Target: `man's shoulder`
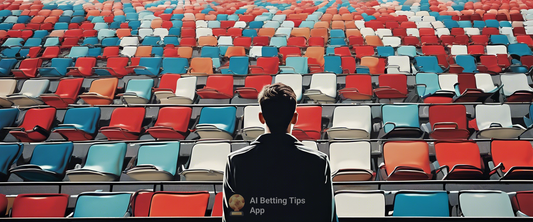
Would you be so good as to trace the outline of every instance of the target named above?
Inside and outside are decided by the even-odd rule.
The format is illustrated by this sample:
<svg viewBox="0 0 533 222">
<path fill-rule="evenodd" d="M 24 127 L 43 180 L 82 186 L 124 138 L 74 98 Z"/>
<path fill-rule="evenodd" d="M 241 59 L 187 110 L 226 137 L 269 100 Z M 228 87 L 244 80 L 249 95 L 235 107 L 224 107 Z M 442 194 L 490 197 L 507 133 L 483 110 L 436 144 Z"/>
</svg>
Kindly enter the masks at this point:
<svg viewBox="0 0 533 222">
<path fill-rule="evenodd" d="M 307 147 L 300 143 L 294 143 L 294 148 L 297 152 L 298 153 L 303 156 L 307 156 L 310 158 L 316 158 L 320 159 L 325 160 L 328 158 L 326 154 L 317 150 L 312 149 Z M 243 156 L 251 155 L 255 149 L 260 149 L 261 144 L 253 144 L 248 146 L 247 146 L 238 150 L 231 152 L 228 156 L 230 160 L 236 158 L 245 157 Z"/>
</svg>

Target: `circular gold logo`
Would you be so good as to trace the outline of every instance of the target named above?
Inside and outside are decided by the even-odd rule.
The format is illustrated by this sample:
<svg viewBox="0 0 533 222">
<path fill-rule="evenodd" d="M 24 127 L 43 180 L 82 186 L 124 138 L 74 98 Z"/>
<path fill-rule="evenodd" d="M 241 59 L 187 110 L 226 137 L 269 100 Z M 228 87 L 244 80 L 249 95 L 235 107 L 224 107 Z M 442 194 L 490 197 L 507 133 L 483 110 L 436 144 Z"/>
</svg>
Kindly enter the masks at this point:
<svg viewBox="0 0 533 222">
<path fill-rule="evenodd" d="M 244 197 L 239 194 L 235 194 L 231 196 L 229 200 L 229 205 L 234 211 L 238 211 L 244 207 L 245 203 Z"/>
</svg>

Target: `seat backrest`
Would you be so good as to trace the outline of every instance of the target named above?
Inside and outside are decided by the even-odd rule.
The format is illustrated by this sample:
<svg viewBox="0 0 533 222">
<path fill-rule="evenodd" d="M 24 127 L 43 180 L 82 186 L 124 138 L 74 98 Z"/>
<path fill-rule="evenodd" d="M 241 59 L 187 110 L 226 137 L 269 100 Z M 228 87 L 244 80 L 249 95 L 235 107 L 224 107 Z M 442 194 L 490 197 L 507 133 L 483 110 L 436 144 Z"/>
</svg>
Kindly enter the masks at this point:
<svg viewBox="0 0 533 222">
<path fill-rule="evenodd" d="M 322 120 L 322 107 L 320 106 L 299 106 L 295 109 L 298 114 L 298 119 L 294 127 L 300 129 L 304 131 L 308 131 L 321 132 Z"/>
<path fill-rule="evenodd" d="M 142 129 L 142 125 L 145 115 L 145 111 L 144 107 L 120 107 L 115 109 L 111 115 L 111 119 L 108 127 L 116 127 L 127 130 L 131 132 L 135 132 L 140 133 Z"/>
<path fill-rule="evenodd" d="M 137 156 L 137 160 L 136 165 L 152 165 L 156 166 L 160 170 L 165 171 L 171 174 L 171 175 L 175 175 L 177 170 L 177 162 L 179 154 L 180 146 L 180 142 L 176 141 L 162 144 L 149 144 L 141 145 L 138 151 Z"/>
<path fill-rule="evenodd" d="M 418 168 L 422 170 L 427 174 L 431 174 L 430 162 L 429 157 L 429 150 L 427 142 L 421 141 L 391 141 L 385 143 L 383 147 L 383 155 L 385 162 L 385 167 L 388 174 L 392 173 L 396 167 L 401 166 L 413 167 Z"/>
<path fill-rule="evenodd" d="M 60 96 L 62 98 L 67 98 L 72 99 L 74 100 L 77 96 L 79 92 L 84 79 L 82 78 L 69 78 L 65 79 L 62 79 L 59 83 L 56 90 L 55 94 Z"/>
<path fill-rule="evenodd" d="M 457 129 L 467 129 L 466 109 L 464 105 L 434 105 L 429 107 L 429 120 L 432 128 L 435 123 L 453 123 L 457 123 Z M 451 124 L 446 127 L 456 127 Z"/>
<path fill-rule="evenodd" d="M 207 58 L 195 57 L 197 58 L 192 58 L 190 64 L 191 72 L 194 73 L 200 73 L 213 74 L 212 58 Z"/>
<path fill-rule="evenodd" d="M 275 83 L 280 82 L 285 84 L 291 87 L 295 93 L 298 101 L 301 99 L 302 95 L 302 76 L 300 75 L 286 74 L 279 74 L 275 76 L 274 84 Z"/>
<path fill-rule="evenodd" d="M 502 128 L 503 127 L 512 127 L 511 112 L 510 108 L 508 104 L 504 104 L 500 105 L 476 105 L 476 119 L 477 125 L 479 130 L 482 130 L 490 128 L 491 124 L 496 123 L 500 124 Z"/>
<path fill-rule="evenodd" d="M 74 210 L 73 216 L 74 218 L 83 217 L 124 217 L 128 209 L 131 196 L 131 193 L 107 192 L 88 192 L 79 194 L 76 203 Z"/>
<path fill-rule="evenodd" d="M 121 172 L 127 147 L 125 143 L 114 143 L 110 144 L 95 144 L 90 147 L 88 151 L 85 163 L 82 169 L 94 170 L 98 172 L 112 174 L 118 176 L 122 173 Z"/>
<path fill-rule="evenodd" d="M 132 79 L 127 82 L 126 93 L 134 93 L 139 97 L 144 98 L 150 101 L 152 88 L 154 85 L 154 80 L 152 79 Z"/>
<path fill-rule="evenodd" d="M 66 210 L 68 202 L 69 196 L 68 194 L 40 194 L 37 193 L 33 194 L 20 194 L 14 199 L 11 215 L 13 218 L 24 217 L 64 217 Z"/>
<path fill-rule="evenodd" d="M 4 145 L 0 145 L 0 152 L 1 150 L 2 154 L 0 157 L 0 175 L 4 176 L 8 176 L 8 171 L 11 166 L 14 162 L 19 157 L 21 149 L 21 146 L 17 144 L 2 144 Z M 2 177 L 2 180 L 7 179 Z"/>
<path fill-rule="evenodd" d="M 394 209 L 393 216 L 408 216 L 415 217 L 419 216 L 428 217 L 450 217 L 450 211 L 448 201 L 448 193 L 445 191 L 401 191 L 396 193 L 394 199 Z"/>
<path fill-rule="evenodd" d="M 455 92 L 459 95 L 459 92 L 456 92 L 456 91 L 455 87 L 458 82 L 458 75 L 456 74 L 440 74 L 439 77 L 439 81 L 440 89 L 448 91 Z"/>
<path fill-rule="evenodd" d="M 371 108 L 368 106 L 340 106 L 335 108 L 334 113 L 332 127 L 345 127 L 349 129 L 357 129 L 367 131 L 370 135 L 372 126 L 371 119 L 372 121 L 371 112 Z M 356 116 L 352 115 L 357 112 Z"/>
<path fill-rule="evenodd" d="M 331 171 L 334 173 L 340 170 L 345 169 L 364 169 L 371 170 L 371 147 L 370 143 L 365 141 L 359 142 L 338 142 L 330 144 L 330 151 L 329 155 L 330 159 Z"/>
<path fill-rule="evenodd" d="M 13 79 L 0 79 L 0 97 L 4 97 L 4 98 L 8 95 L 13 94 L 17 84 L 17 80 Z"/>
<path fill-rule="evenodd" d="M 149 215 L 147 216 L 154 217 L 201 217 L 205 216 L 206 211 L 210 196 L 209 192 L 205 191 L 198 191 L 196 192 L 157 192 L 153 194 L 151 201 Z"/>
<path fill-rule="evenodd" d="M 389 87 L 397 90 L 401 93 L 403 94 L 407 94 L 408 93 L 407 84 L 407 79 L 406 75 L 402 74 L 389 74 L 385 75 L 381 75 L 378 77 L 379 81 L 379 86 L 382 87 Z"/>
<path fill-rule="evenodd" d="M 158 118 L 154 126 L 160 126 L 171 127 L 175 130 L 179 132 L 186 132 L 188 128 L 189 123 L 191 116 L 192 109 L 189 107 L 164 107 L 159 110 Z"/>
<path fill-rule="evenodd" d="M 48 90 L 49 84 L 49 80 L 47 79 L 32 80 L 34 79 L 25 81 L 23 86 L 19 93 L 20 93 L 28 97 L 35 98 L 39 97 L 42 94 L 47 90 Z"/>
<path fill-rule="evenodd" d="M 419 127 L 418 105 L 412 104 L 406 105 L 382 105 L 382 114 L 383 120 L 384 128 L 386 134 L 395 127 Z M 395 126 L 392 124 L 386 124 L 387 122 L 391 122 L 395 124 Z"/>
<path fill-rule="evenodd" d="M 97 93 L 105 97 L 112 98 L 114 98 L 114 96 L 118 83 L 118 79 L 116 78 L 105 78 L 101 79 L 97 79 L 92 82 L 91 85 L 89 92 L 92 93 Z"/>
<path fill-rule="evenodd" d="M 176 84 L 175 95 L 185 97 L 190 99 L 193 100 L 196 92 L 196 87 L 197 77 L 191 76 L 193 77 L 186 77 L 180 78 L 178 79 Z"/>
<path fill-rule="evenodd" d="M 529 86 L 527 76 L 524 74 L 508 74 L 504 75 L 500 75 L 501 81 L 502 86 L 503 84 L 503 92 L 505 96 L 510 96 L 517 91 L 525 90 L 526 91 L 532 91 L 533 89 Z"/>
<path fill-rule="evenodd" d="M 372 95 L 372 87 L 371 76 L 369 75 L 349 75 L 347 76 L 346 77 L 346 88 L 354 88 L 358 90 L 358 92 L 369 95 Z"/>
<path fill-rule="evenodd" d="M 507 193 L 500 191 L 485 191 L 478 190 L 474 191 L 459 191 L 459 206 L 462 213 L 465 217 L 515 217 L 514 212 L 512 208 L 511 202 Z"/>
<path fill-rule="evenodd" d="M 476 87 L 479 89 L 483 90 L 485 92 L 490 92 L 495 89 L 496 89 L 496 87 L 490 74 L 475 74 Z"/>
<path fill-rule="evenodd" d="M 440 90 L 439 79 L 438 75 L 434 73 L 417 73 L 415 77 L 416 81 L 416 83 L 421 85 L 417 85 L 417 91 L 418 95 L 423 97 L 424 96 L 429 95 L 434 93 L 438 90 Z"/>
<path fill-rule="evenodd" d="M 43 170 L 45 170 L 59 174 L 63 174 L 71 157 L 73 150 L 73 145 L 70 141 L 70 143 L 43 144 L 37 145 L 34 149 L 31 157 L 30 164 L 39 166 Z"/>
<path fill-rule="evenodd" d="M 311 89 L 315 90 L 319 90 L 324 94 L 331 97 L 335 98 L 336 94 L 337 78 L 335 74 L 313 74 L 311 79 L 310 88 Z"/>
<path fill-rule="evenodd" d="M 504 169 L 501 170 L 506 173 L 511 167 L 516 166 L 525 166 L 529 167 L 533 166 L 533 147 L 529 141 L 510 141 L 494 140 L 491 144 L 491 152 L 493 160 L 495 165 L 502 164 L 504 165 Z M 512 147 L 512 151 L 510 151 L 509 147 Z"/>
<path fill-rule="evenodd" d="M 210 75 L 212 76 L 208 76 L 206 83 L 205 88 L 215 89 L 218 91 L 227 95 L 233 95 L 233 76 L 229 75 Z"/>
<path fill-rule="evenodd" d="M 340 191 L 335 194 L 335 203 L 338 217 L 342 218 L 345 217 L 381 217 L 385 216 L 385 196 L 383 191 Z"/>
<path fill-rule="evenodd" d="M 227 155 L 231 152 L 231 145 L 228 143 L 222 142 L 224 143 L 198 143 L 193 146 L 189 164 L 188 169 L 207 169 L 219 171 L 224 171 L 225 167 L 226 159 Z"/>
<path fill-rule="evenodd" d="M 39 126 L 45 129 L 45 130 L 49 130 L 52 124 L 52 123 L 55 119 L 56 109 L 54 108 L 44 108 L 40 109 L 36 108 L 32 108 L 25 112 L 24 119 L 22 123 L 19 127 L 23 128 L 26 130 L 33 130 L 34 126 Z"/>
<path fill-rule="evenodd" d="M 533 207 L 531 207 L 533 203 L 533 192 L 531 191 L 517 191 L 513 199 L 513 203 L 516 207 L 519 210 L 523 213 L 529 216 L 533 215 Z"/>
<path fill-rule="evenodd" d="M 261 127 L 264 129 L 266 129 L 265 124 L 261 123 L 259 119 L 259 113 L 261 110 L 260 106 L 247 106 L 244 108 L 244 112 L 243 116 L 244 118 L 243 125 L 243 129 L 249 128 L 252 127 Z"/>
<path fill-rule="evenodd" d="M 439 142 L 435 143 L 435 147 L 436 155 L 438 163 L 442 166 L 447 165 L 450 169 L 457 165 L 463 164 L 473 166 L 482 169 L 482 161 L 480 155 L 480 151 L 478 145 L 474 142 L 455 142 Z"/>
<path fill-rule="evenodd" d="M 63 124 L 70 125 L 74 125 L 78 130 L 82 130 L 87 133 L 92 134 L 96 132 L 98 122 L 100 118 L 101 111 L 99 107 L 82 107 L 76 108 L 68 109 L 63 120 Z M 85 118 L 80 118 L 81 115 Z"/>
<path fill-rule="evenodd" d="M 216 126 L 217 128 L 225 131 L 231 134 L 235 131 L 236 113 L 236 108 L 232 106 L 227 107 L 205 107 L 201 109 L 200 118 L 198 124 L 207 124 Z"/>
<path fill-rule="evenodd" d="M 215 195 L 215 199 L 212 210 L 211 215 L 213 217 L 215 217 L 222 216 L 223 212 L 223 192 L 220 192 Z"/>
</svg>

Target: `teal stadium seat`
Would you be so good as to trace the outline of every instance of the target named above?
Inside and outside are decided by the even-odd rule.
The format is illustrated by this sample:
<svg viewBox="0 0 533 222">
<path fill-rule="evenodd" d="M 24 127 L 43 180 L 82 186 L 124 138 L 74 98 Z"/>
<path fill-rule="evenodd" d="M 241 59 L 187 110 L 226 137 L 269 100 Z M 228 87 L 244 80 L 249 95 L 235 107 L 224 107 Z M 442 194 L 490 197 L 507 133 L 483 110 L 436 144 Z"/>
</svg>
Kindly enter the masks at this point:
<svg viewBox="0 0 533 222">
<path fill-rule="evenodd" d="M 90 147 L 86 157 L 86 160 L 83 167 L 77 169 L 69 170 L 66 173 L 70 181 L 114 181 L 119 179 L 121 174 L 123 164 L 126 152 L 127 145 L 124 143 L 113 143 L 111 144 L 95 144 Z"/>
<path fill-rule="evenodd" d="M 73 150 L 73 143 L 67 143 L 45 144 L 40 144 L 35 147 L 31 156 L 31 158 L 28 164 L 19 165 L 10 169 L 10 173 L 14 173 L 25 181 L 59 181 L 63 179 L 67 167 L 70 161 Z"/>
</svg>

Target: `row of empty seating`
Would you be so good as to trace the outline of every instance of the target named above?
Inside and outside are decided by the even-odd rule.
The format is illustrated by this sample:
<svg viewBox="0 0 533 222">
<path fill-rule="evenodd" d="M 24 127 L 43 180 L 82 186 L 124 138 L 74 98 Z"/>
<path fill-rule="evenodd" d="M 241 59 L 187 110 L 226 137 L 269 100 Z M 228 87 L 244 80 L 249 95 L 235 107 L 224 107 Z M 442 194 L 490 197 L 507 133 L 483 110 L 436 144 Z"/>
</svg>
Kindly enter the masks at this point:
<svg viewBox="0 0 533 222">
<path fill-rule="evenodd" d="M 113 107 L 105 108 L 105 116 L 110 116 L 102 119 L 101 108 L 93 107 L 69 108 L 64 114 L 50 107 L 28 109 L 22 112 L 15 108 L 0 110 L 2 114 L 2 138 L 6 141 L 37 142 L 66 140 L 70 141 L 99 140 L 129 140 L 146 139 L 169 140 L 196 139 L 237 139 L 252 140 L 265 132 L 265 125 L 259 121 L 260 106 L 237 107 L 233 106 L 220 106 L 218 107 L 202 107 L 198 117 L 192 114 L 194 107 L 155 107 L 151 108 L 137 107 Z M 467 113 L 467 108 L 463 105 L 432 105 L 428 109 L 415 104 L 397 104 L 393 105 L 373 106 L 374 110 L 369 106 L 336 106 L 330 116 L 324 116 L 322 106 L 298 106 L 296 110 L 299 114 L 299 118 L 293 129 L 293 135 L 300 140 L 341 139 L 371 139 L 410 138 L 457 139 L 494 138 L 498 139 L 529 138 L 528 133 L 532 123 L 531 106 L 529 114 L 517 120 L 511 116 L 511 109 L 509 105 L 475 105 L 475 113 Z M 87 117 L 82 119 L 78 116 Z"/>
<path fill-rule="evenodd" d="M 382 217 L 386 216 L 437 217 L 497 217 L 532 216 L 532 209 L 530 204 L 533 199 L 532 191 L 505 192 L 494 190 L 428 191 L 412 191 L 408 190 L 392 191 L 356 191 L 338 190 L 335 196 L 338 217 Z M 222 192 L 215 194 L 214 201 L 210 199 L 211 194 L 207 191 L 191 191 L 187 192 L 165 191 L 145 191 L 141 190 L 133 193 L 127 192 L 85 192 L 78 195 L 72 212 L 67 217 L 128 217 L 202 217 L 206 216 L 217 217 L 222 216 Z M 13 198 L 13 203 L 6 207 L 8 201 L 5 195 L 1 195 L 0 202 L 4 208 L 0 210 L 2 214 L 8 207 L 12 218 L 25 217 L 66 217 L 69 195 L 60 193 L 58 194 L 20 194 Z M 458 195 L 458 205 L 450 205 L 449 195 Z M 392 205 L 386 205 L 386 195 L 391 195 L 394 199 Z"/>
<path fill-rule="evenodd" d="M 415 141 L 385 141 L 379 148 L 373 147 L 370 141 L 341 141 L 317 144 L 313 141 L 303 141 L 304 145 L 311 149 L 323 151 L 329 153 L 333 182 L 360 181 L 433 180 L 484 180 L 488 179 L 501 180 L 530 180 L 533 173 L 533 148 L 530 141 L 510 140 L 493 140 L 487 148 L 488 143 L 469 141 L 444 141 L 430 142 L 413 140 Z M 199 142 L 194 145 L 186 163 L 178 160 L 180 153 L 180 142 L 154 143 L 141 143 L 136 156 L 126 158 L 127 144 L 123 142 L 111 143 L 96 143 L 91 145 L 84 157 L 76 157 L 84 163 L 72 169 L 74 158 L 73 153 L 74 147 L 73 143 L 58 143 L 40 144 L 34 147 L 28 161 L 20 155 L 25 148 L 24 144 L 6 144 L 0 145 L 3 154 L 2 159 L 1 180 L 16 181 L 15 176 L 25 181 L 60 181 L 68 179 L 68 181 L 114 181 L 118 180 L 159 181 L 179 180 L 192 181 L 222 181 L 227 154 L 239 148 L 233 148 L 229 142 L 214 142 Z M 129 177 L 122 177 L 121 173 Z M 131 159 L 128 164 L 126 159 Z"/>
</svg>

